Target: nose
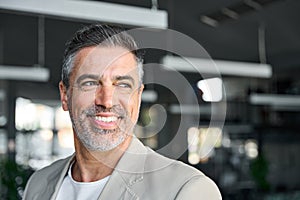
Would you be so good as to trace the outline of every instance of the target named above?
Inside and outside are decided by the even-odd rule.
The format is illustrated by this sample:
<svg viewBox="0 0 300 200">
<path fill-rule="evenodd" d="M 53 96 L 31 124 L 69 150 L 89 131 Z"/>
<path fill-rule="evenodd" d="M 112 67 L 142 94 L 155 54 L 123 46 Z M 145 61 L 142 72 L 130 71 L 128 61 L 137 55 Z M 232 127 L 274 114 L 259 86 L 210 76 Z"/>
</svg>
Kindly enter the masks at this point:
<svg viewBox="0 0 300 200">
<path fill-rule="evenodd" d="M 102 86 L 97 89 L 95 96 L 95 104 L 99 106 L 102 106 L 106 108 L 112 108 L 113 106 L 113 95 L 114 91 L 113 87 L 109 86 Z"/>
</svg>

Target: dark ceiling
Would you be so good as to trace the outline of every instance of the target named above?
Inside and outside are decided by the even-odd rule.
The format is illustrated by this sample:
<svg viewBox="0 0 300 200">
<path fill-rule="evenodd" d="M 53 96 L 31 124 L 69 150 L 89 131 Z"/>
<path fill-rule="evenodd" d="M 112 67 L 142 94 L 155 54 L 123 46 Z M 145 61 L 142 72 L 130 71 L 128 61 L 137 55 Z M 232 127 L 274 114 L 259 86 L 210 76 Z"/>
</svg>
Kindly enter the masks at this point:
<svg viewBox="0 0 300 200">
<path fill-rule="evenodd" d="M 265 42 L 266 62 L 271 64 L 275 73 L 273 77 L 280 77 L 281 75 L 292 76 L 297 80 L 300 73 L 300 0 L 244 0 L 191 0 L 187 1 L 171 0 L 159 0 L 157 8 L 168 11 L 169 21 L 169 28 L 184 33 L 199 42 L 214 59 L 234 60 L 239 61 L 260 62 L 259 51 L 259 44 L 258 30 L 260 26 L 265 28 Z M 79 27 L 88 22 L 81 22 L 74 20 L 65 20 L 53 17 L 45 16 L 45 57 L 38 57 L 38 19 L 37 15 L 26 13 L 19 13 L 0 9 L 0 64 L 13 65 L 31 66 L 42 62 L 51 69 L 51 83 L 55 88 L 60 78 L 59 74 L 64 46 L 65 42 L 72 34 Z M 105 0 L 108 2 L 151 8 L 151 0 L 141 0 L 137 1 L 131 0 Z M 216 27 L 207 24 L 200 20 L 203 15 L 214 17 L 220 21 Z M 234 14 L 239 14 L 236 20 L 227 16 L 221 16 L 224 12 L 224 8 L 231 10 L 236 9 Z M 245 7 L 244 3 L 259 2 L 261 6 L 255 7 L 259 3 L 254 4 L 254 7 L 249 6 L 246 10 L 237 6 L 242 5 Z"/>
<path fill-rule="evenodd" d="M 179 0 L 174 1 L 170 0 L 164 1 L 158 1 L 159 9 L 167 10 L 169 15 L 169 28 L 179 31 L 191 37 L 199 42 L 209 53 L 214 58 L 219 59 L 248 61 L 259 62 L 258 43 L 258 30 L 260 25 L 264 23 L 265 31 L 265 37 L 267 58 L 267 62 L 278 67 L 284 67 L 299 66 L 300 62 L 299 54 L 300 50 L 300 0 L 252 0 L 262 4 L 261 8 L 253 9 L 249 6 L 248 12 L 240 12 L 238 19 L 234 19 L 226 18 L 220 21 L 218 27 L 209 26 L 201 21 L 201 16 L 213 14 L 225 8 L 231 8 L 249 1 L 237 0 L 191 0 L 187 1 Z M 146 7 L 151 8 L 151 0 L 145 0 L 139 1 L 129 0 L 126 4 Z M 124 0 L 110 0 L 106 2 L 124 3 Z M 236 12 L 241 11 L 237 9 Z"/>
</svg>

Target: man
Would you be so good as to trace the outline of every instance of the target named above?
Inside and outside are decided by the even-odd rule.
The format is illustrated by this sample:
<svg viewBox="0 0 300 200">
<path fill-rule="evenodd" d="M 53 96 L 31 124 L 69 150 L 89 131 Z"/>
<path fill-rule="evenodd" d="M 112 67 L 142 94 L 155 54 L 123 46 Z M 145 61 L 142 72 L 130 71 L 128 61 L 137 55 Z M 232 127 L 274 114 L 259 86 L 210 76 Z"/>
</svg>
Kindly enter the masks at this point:
<svg viewBox="0 0 300 200">
<path fill-rule="evenodd" d="M 62 72 L 62 80 L 59 84 L 62 106 L 65 111 L 69 111 L 72 122 L 74 135 L 75 152 L 73 156 L 56 162 L 49 166 L 34 173 L 28 182 L 24 194 L 24 200 L 69 199 L 105 199 L 109 200 L 130 199 L 155 200 L 184 199 L 221 199 L 220 193 L 216 185 L 201 172 L 181 162 L 169 159 L 158 154 L 143 145 L 133 134 L 134 126 L 138 120 L 139 110 L 143 88 L 142 80 L 143 74 L 142 59 L 138 53 L 138 47 L 130 35 L 116 27 L 104 25 L 91 25 L 76 32 L 74 36 L 67 44 Z"/>
</svg>

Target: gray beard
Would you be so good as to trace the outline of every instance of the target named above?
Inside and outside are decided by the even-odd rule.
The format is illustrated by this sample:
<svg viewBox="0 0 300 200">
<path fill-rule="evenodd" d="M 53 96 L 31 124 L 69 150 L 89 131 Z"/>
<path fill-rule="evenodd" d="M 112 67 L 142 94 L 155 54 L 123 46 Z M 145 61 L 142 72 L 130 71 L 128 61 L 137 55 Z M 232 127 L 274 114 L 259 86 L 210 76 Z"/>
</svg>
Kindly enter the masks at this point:
<svg viewBox="0 0 300 200">
<path fill-rule="evenodd" d="M 88 150 L 93 151 L 108 151 L 113 149 L 125 141 L 125 140 L 133 130 L 133 124 L 128 116 L 124 110 L 119 106 L 108 111 L 116 113 L 119 116 L 121 116 L 121 124 L 117 128 L 112 130 L 100 129 L 91 125 L 87 119 L 95 116 L 97 112 L 103 112 L 104 108 L 95 107 L 91 107 L 83 111 L 78 118 L 75 118 L 72 113 L 72 109 L 69 108 L 70 112 L 70 115 L 75 133 L 80 141 Z"/>
</svg>

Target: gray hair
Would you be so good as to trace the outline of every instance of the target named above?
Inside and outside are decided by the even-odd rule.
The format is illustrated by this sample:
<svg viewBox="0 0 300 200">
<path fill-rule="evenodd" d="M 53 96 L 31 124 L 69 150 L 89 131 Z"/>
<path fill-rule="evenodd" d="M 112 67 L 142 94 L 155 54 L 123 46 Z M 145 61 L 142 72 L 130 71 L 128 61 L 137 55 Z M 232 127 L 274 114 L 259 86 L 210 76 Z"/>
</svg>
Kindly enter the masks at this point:
<svg viewBox="0 0 300 200">
<path fill-rule="evenodd" d="M 119 46 L 127 49 L 134 54 L 135 58 L 136 58 L 139 77 L 139 83 L 141 86 L 144 72 L 143 69 L 143 59 L 141 54 L 135 41 L 132 36 L 128 34 L 125 30 L 119 27 L 107 25 L 94 24 L 83 28 L 79 30 L 74 34 L 73 38 L 66 43 L 66 49 L 64 55 L 62 70 L 62 82 L 68 89 L 70 85 L 70 76 L 72 72 L 74 65 L 74 59 L 78 52 L 82 49 L 86 47 L 97 46 L 99 45 L 105 47 L 115 47 Z"/>
</svg>

